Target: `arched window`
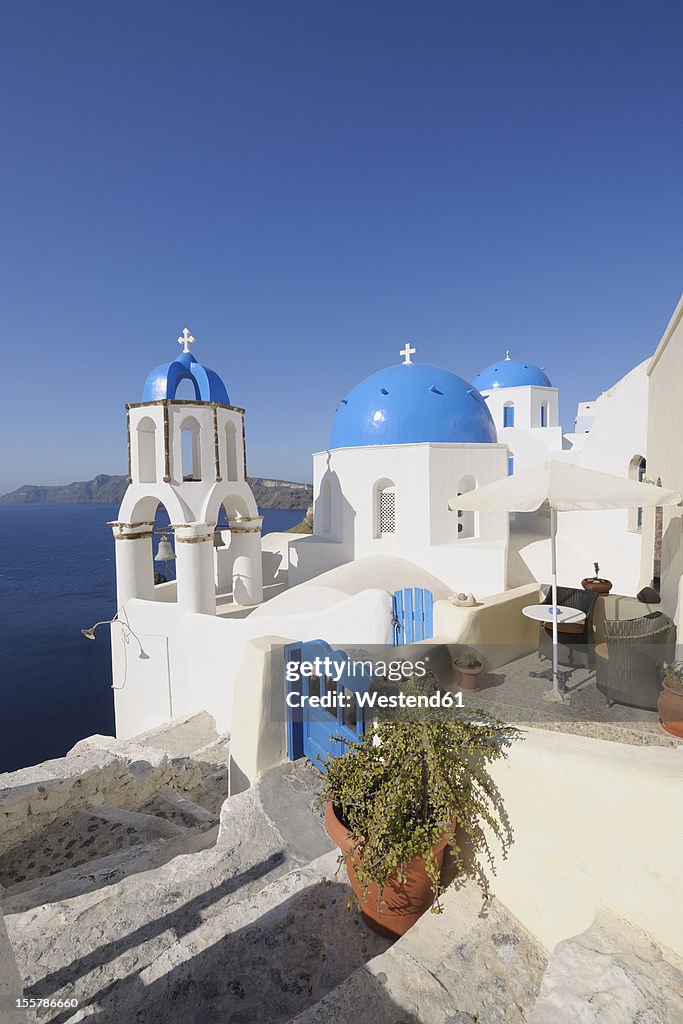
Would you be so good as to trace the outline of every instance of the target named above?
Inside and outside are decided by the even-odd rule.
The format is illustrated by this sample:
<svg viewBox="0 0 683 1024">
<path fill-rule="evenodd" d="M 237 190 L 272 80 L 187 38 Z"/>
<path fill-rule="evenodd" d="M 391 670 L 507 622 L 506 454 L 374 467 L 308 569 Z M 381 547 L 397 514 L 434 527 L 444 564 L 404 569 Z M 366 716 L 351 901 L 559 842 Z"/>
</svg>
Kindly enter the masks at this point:
<svg viewBox="0 0 683 1024">
<path fill-rule="evenodd" d="M 636 455 L 630 460 L 629 467 L 629 478 L 641 482 L 645 481 L 646 473 L 646 459 L 640 455 Z M 642 529 L 643 519 L 643 508 L 629 509 L 629 518 L 628 529 L 638 531 Z"/>
<path fill-rule="evenodd" d="M 545 428 L 548 424 L 548 408 L 546 403 L 542 403 L 540 407 L 540 426 Z"/>
<path fill-rule="evenodd" d="M 228 481 L 234 481 L 238 480 L 237 434 L 235 425 L 232 421 L 228 421 L 225 428 L 226 442 L 226 457 L 227 461 L 226 468 L 226 477 Z"/>
<path fill-rule="evenodd" d="M 458 539 L 464 539 L 476 536 L 477 521 L 475 512 L 464 510 L 457 510 L 458 524 Z M 457 493 L 459 497 L 476 489 L 476 482 L 473 476 L 467 475 L 460 480 L 457 489 Z"/>
<path fill-rule="evenodd" d="M 321 509 L 321 521 L 323 533 L 328 534 L 332 533 L 332 503 L 331 484 L 329 478 L 324 478 L 321 485 L 319 500 Z"/>
<path fill-rule="evenodd" d="M 143 417 L 137 425 L 137 449 L 138 481 L 142 483 L 156 483 L 156 425 L 151 417 Z"/>
<path fill-rule="evenodd" d="M 515 407 L 513 402 L 505 402 L 503 409 L 503 427 L 514 427 L 515 423 Z"/>
<path fill-rule="evenodd" d="M 201 455 L 200 440 L 201 432 L 199 422 L 193 417 L 188 417 L 181 425 L 182 476 L 183 481 L 196 481 L 201 480 Z"/>
<path fill-rule="evenodd" d="M 510 476 L 514 474 L 514 466 L 515 460 L 513 454 L 510 454 L 508 458 L 508 475 Z"/>
<path fill-rule="evenodd" d="M 374 506 L 375 527 L 374 534 L 375 538 L 379 538 L 396 533 L 396 517 L 397 513 L 395 484 L 390 479 L 379 480 L 375 485 Z"/>
</svg>

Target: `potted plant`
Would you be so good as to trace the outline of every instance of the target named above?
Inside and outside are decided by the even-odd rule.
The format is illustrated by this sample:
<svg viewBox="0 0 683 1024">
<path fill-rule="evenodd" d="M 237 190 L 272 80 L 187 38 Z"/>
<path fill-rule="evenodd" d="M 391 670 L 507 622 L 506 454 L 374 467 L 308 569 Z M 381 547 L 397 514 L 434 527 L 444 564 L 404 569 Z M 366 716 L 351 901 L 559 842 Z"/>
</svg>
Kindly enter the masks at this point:
<svg viewBox="0 0 683 1024">
<path fill-rule="evenodd" d="M 658 708 L 661 724 L 665 731 L 675 736 L 683 738 L 683 662 L 664 663 L 664 671 L 662 683 L 662 692 L 658 700 Z"/>
<path fill-rule="evenodd" d="M 479 677 L 483 670 L 483 665 L 475 653 L 471 651 L 463 651 L 453 662 L 456 680 L 459 690 L 476 691 L 479 689 Z"/>
<path fill-rule="evenodd" d="M 495 721 L 442 710 L 427 722 L 412 712 L 395 721 L 379 721 L 342 756 L 327 759 L 322 796 L 328 833 L 341 851 L 340 860 L 346 867 L 354 895 L 349 906 L 358 906 L 369 926 L 381 933 L 395 937 L 404 934 L 430 906 L 438 913 L 443 856 L 447 846 L 451 849 L 457 872 L 475 879 L 488 900 L 488 881 L 478 855 L 493 869 L 493 857 L 483 825 L 499 840 L 505 857 L 512 840 L 512 831 L 486 766 L 507 755 L 507 747 L 518 731 Z M 469 854 L 463 855 L 463 838 Z"/>
<path fill-rule="evenodd" d="M 595 573 L 593 578 L 584 578 L 581 582 L 584 590 L 591 591 L 600 594 L 608 594 L 611 590 L 613 585 L 612 581 L 600 577 L 599 572 L 600 568 L 598 562 L 593 562 Z"/>
</svg>

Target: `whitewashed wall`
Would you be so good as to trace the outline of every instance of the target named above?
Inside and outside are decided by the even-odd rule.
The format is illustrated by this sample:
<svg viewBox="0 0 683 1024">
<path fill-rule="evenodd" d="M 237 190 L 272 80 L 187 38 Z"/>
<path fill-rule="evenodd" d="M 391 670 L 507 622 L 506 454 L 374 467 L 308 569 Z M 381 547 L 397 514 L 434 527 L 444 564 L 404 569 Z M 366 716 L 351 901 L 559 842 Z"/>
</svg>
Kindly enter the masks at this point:
<svg viewBox="0 0 683 1024">
<path fill-rule="evenodd" d="M 137 600 L 128 601 L 124 611 L 131 628 L 139 638 L 147 658 L 140 658 L 138 644 L 131 638 L 127 644 L 123 639 L 127 632 L 115 623 L 112 628 L 112 653 L 117 737 L 125 739 L 180 716 L 205 711 L 214 716 L 219 732 L 231 729 L 233 692 L 236 675 L 242 665 L 247 639 L 270 634 L 309 640 L 321 635 L 331 643 L 389 643 L 391 638 L 391 598 L 384 590 L 369 589 L 358 594 L 344 597 L 327 608 L 239 619 L 186 612 L 177 605 Z"/>
<path fill-rule="evenodd" d="M 441 578 L 453 589 L 493 593 L 505 589 L 508 527 L 506 514 L 497 513 L 477 516 L 476 537 L 459 538 L 457 513 L 448 512 L 448 500 L 456 494 L 463 479 L 471 476 L 479 487 L 507 475 L 507 448 L 498 444 L 419 444 L 371 446 L 335 450 L 314 454 L 314 536 L 300 538 L 289 545 L 289 585 L 312 578 L 322 572 L 356 558 L 377 554 L 403 557 Z M 376 537 L 376 486 L 379 481 L 392 481 L 396 490 L 396 525 L 394 533 Z M 329 521 L 324 506 L 324 487 L 331 488 L 331 514 Z"/>
<path fill-rule="evenodd" d="M 680 927 L 680 823 L 683 817 L 683 748 L 642 747 L 537 729 L 527 729 L 524 740 L 514 745 L 508 760 L 491 768 L 516 836 L 508 861 L 500 861 L 493 883 L 494 893 L 548 949 L 563 939 L 583 931 L 591 924 L 599 907 L 605 907 L 643 929 L 677 953 L 683 955 L 683 932 Z"/>
<path fill-rule="evenodd" d="M 558 515 L 558 576 L 561 586 L 580 586 L 581 578 L 593 575 L 592 563 L 598 560 L 602 575 L 612 580 L 615 592 L 634 596 L 641 587 L 641 549 L 643 537 L 640 531 L 632 529 L 628 509 L 592 512 L 563 512 Z M 600 396 L 594 404 L 595 418 L 592 428 L 578 453 L 566 452 L 562 457 L 586 468 L 628 477 L 631 460 L 637 455 L 647 456 L 647 417 L 648 401 L 647 370 L 648 360 L 632 370 L 614 386 Z M 548 582 L 550 563 L 550 543 L 530 534 L 527 544 L 521 531 L 517 531 L 515 544 L 532 577 L 542 582 Z"/>
<path fill-rule="evenodd" d="M 661 477 L 663 486 L 683 493 L 683 400 L 683 298 L 681 298 L 651 362 L 649 369 L 648 458 L 648 474 L 654 478 Z M 683 511 L 679 508 L 664 509 L 663 519 L 662 570 L 661 588 L 662 609 L 676 620 L 680 633 L 683 623 Z M 641 580 L 649 582 L 654 536 L 654 513 L 645 515 Z"/>
</svg>

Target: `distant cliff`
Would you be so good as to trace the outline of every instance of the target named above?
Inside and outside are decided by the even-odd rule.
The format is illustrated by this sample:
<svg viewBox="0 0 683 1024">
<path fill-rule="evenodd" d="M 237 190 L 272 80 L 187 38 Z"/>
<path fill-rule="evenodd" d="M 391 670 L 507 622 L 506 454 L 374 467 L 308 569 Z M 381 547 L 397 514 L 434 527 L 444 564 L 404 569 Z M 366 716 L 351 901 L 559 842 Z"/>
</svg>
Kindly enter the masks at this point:
<svg viewBox="0 0 683 1024">
<path fill-rule="evenodd" d="M 0 497 L 0 503 L 9 504 L 36 503 L 40 502 L 117 504 L 121 501 L 127 485 L 126 477 L 101 474 L 89 481 L 75 482 L 66 485 L 44 486 L 26 484 L 11 492 Z M 312 485 L 250 476 L 249 482 L 259 507 L 266 508 L 307 510 L 312 501 Z"/>
</svg>

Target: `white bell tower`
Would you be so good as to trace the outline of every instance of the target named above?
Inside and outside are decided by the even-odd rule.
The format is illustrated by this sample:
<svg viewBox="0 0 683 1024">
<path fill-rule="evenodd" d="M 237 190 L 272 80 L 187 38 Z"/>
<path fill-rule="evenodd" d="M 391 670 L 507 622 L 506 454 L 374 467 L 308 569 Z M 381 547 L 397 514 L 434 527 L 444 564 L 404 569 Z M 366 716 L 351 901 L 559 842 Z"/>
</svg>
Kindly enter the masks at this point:
<svg viewBox="0 0 683 1024">
<path fill-rule="evenodd" d="M 183 352 L 173 361 L 155 368 L 146 380 L 141 402 L 127 405 L 128 483 L 117 521 L 111 523 L 116 544 L 117 591 L 119 608 L 132 598 L 167 601 L 174 599 L 184 610 L 208 614 L 216 613 L 216 591 L 231 592 L 234 603 L 251 606 L 262 601 L 261 534 L 262 521 L 246 477 L 244 409 L 231 405 L 225 385 L 214 371 L 200 364 L 189 350 L 195 340 L 186 327 L 178 340 Z M 156 513 L 160 503 L 167 510 L 170 525 L 164 532 L 175 544 L 176 582 L 155 586 L 153 539 Z M 220 535 L 216 528 L 223 508 L 229 524 Z M 176 396 L 181 384 L 195 394 L 187 400 Z"/>
</svg>

